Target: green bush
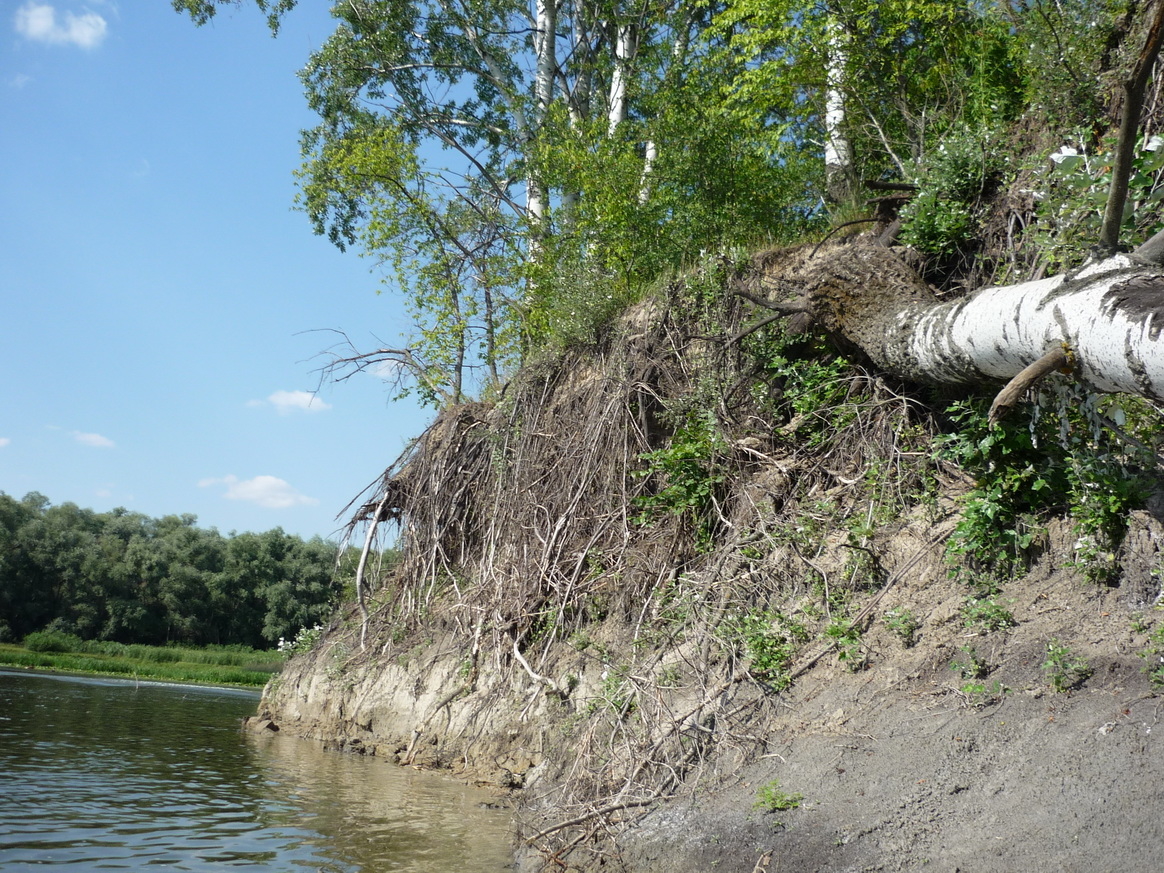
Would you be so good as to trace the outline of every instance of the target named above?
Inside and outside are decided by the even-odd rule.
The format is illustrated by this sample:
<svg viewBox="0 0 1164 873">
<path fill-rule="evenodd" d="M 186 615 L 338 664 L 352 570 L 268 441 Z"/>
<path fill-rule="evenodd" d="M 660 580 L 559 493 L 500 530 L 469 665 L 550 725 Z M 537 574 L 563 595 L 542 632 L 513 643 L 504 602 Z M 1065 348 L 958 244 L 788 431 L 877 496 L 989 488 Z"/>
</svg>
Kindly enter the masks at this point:
<svg viewBox="0 0 1164 873">
<path fill-rule="evenodd" d="M 919 193 L 902 211 L 902 240 L 928 255 L 949 257 L 969 246 L 976 236 L 984 193 L 1000 179 L 1007 165 L 1003 154 L 991 150 L 992 132 L 985 130 L 975 132 L 963 127 L 951 132 L 920 164 L 918 173 Z"/>
<path fill-rule="evenodd" d="M 1139 654 L 1145 661 L 1144 669 L 1153 685 L 1157 690 L 1164 689 L 1164 623 L 1150 633 L 1147 647 Z"/>
<path fill-rule="evenodd" d="M 710 549 L 717 520 L 715 506 L 718 493 L 727 479 L 723 461 L 726 454 L 726 445 L 713 412 L 693 412 L 676 431 L 667 447 L 643 454 L 639 457 L 648 464 L 647 468 L 632 474 L 637 478 L 652 479 L 655 485 L 653 489 L 635 498 L 634 502 L 639 511 L 635 522 L 647 525 L 659 513 L 682 516 L 690 522 L 695 531 L 697 548 L 702 552 Z"/>
<path fill-rule="evenodd" d="M 1114 555 L 1124 535 L 1129 511 L 1143 504 L 1148 488 L 1143 468 L 1152 462 L 1151 457 L 1141 458 L 1135 443 L 1154 444 L 1159 438 L 1159 423 L 1138 414 L 1136 402 L 1120 398 L 1099 398 L 1070 385 L 1048 386 L 1037 403 L 1025 407 L 1026 415 L 1014 414 L 994 427 L 987 423 L 986 400 L 958 402 L 947 411 L 955 425 L 955 432 L 939 440 L 938 457 L 956 463 L 975 478 L 975 487 L 964 499 L 963 513 L 947 549 L 955 574 L 966 573 L 984 596 L 996 593 L 999 580 L 1008 578 L 1027 561 L 1050 513 L 1067 510 L 1072 517 L 1078 537 L 1074 564 L 1092 581 L 1107 582 L 1117 570 Z M 1123 422 L 1135 440 L 1125 442 L 1109 428 L 1109 421 Z"/>
<path fill-rule="evenodd" d="M 39 631 L 28 634 L 23 641 L 24 647 L 30 651 L 42 653 L 66 653 L 80 651 L 83 647 L 83 641 L 75 635 L 56 631 Z"/>
<path fill-rule="evenodd" d="M 794 656 L 809 636 L 805 627 L 795 620 L 769 611 L 753 609 L 729 619 L 722 629 L 726 642 L 732 647 L 742 649 L 749 660 L 748 671 L 751 676 L 774 691 L 786 690 L 793 682 L 789 672 Z"/>
<path fill-rule="evenodd" d="M 799 807 L 804 798 L 804 794 L 797 792 L 791 793 L 783 791 L 780 787 L 779 779 L 770 782 L 757 788 L 757 799 L 754 807 L 765 812 L 785 811 L 795 809 Z"/>
<path fill-rule="evenodd" d="M 1079 239 L 1098 239 L 1110 189 L 1113 155 L 1108 152 L 1090 153 L 1084 144 L 1077 146 L 1064 145 L 1038 163 L 1035 182 L 1044 194 L 1036 203 L 1036 222 L 1028 232 L 1029 240 L 1041 254 L 1049 271 L 1069 268 L 1082 254 Z M 1120 234 L 1129 242 L 1142 242 L 1159 229 L 1164 221 L 1164 143 L 1158 135 L 1138 140 L 1135 150 Z"/>
<path fill-rule="evenodd" d="M 887 628 L 898 637 L 904 648 L 911 648 L 916 643 L 916 632 L 921 626 L 920 622 L 907 607 L 896 607 L 884 613 L 883 620 Z"/>
</svg>

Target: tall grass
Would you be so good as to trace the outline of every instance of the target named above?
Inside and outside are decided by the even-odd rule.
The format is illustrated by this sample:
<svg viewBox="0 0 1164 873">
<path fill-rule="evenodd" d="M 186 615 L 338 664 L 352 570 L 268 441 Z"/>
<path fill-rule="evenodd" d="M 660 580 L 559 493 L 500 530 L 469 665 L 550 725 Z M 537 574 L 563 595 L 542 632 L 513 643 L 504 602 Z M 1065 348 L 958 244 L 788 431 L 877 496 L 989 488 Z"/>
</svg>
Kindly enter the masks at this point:
<svg viewBox="0 0 1164 873">
<path fill-rule="evenodd" d="M 162 647 L 101 641 L 85 641 L 71 635 L 52 632 L 37 632 L 26 637 L 23 646 L 0 645 L 0 665 L 103 675 L 122 675 L 154 680 L 222 685 L 261 686 L 282 667 L 283 657 L 276 651 L 260 651 L 237 646 L 198 649 L 172 646 Z"/>
</svg>

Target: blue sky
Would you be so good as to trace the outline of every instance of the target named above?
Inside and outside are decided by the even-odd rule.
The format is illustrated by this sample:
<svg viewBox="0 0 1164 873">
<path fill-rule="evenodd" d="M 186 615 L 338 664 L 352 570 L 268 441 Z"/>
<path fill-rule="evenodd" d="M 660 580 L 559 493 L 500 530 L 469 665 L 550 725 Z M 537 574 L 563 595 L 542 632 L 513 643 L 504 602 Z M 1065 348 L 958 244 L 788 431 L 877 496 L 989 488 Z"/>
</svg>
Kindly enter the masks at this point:
<svg viewBox="0 0 1164 873">
<path fill-rule="evenodd" d="M 307 537 L 335 533 L 336 515 L 420 433 L 432 414 L 409 401 L 394 402 L 387 386 L 369 374 L 323 388 L 313 401 L 321 352 L 335 342 L 328 329 L 345 330 L 361 348 L 396 342 L 408 326 L 400 304 L 369 261 L 313 235 L 306 216 L 293 210 L 299 131 L 314 124 L 295 73 L 333 30 L 326 2 L 307 0 L 287 18 L 279 37 L 272 39 L 261 14 L 249 6 L 221 11 L 213 24 L 198 29 L 163 0 L 0 0 L 0 433 L 0 490 L 18 498 L 31 491 L 102 511 L 120 506 L 152 516 L 187 512 L 223 532 L 278 528 Z"/>
</svg>

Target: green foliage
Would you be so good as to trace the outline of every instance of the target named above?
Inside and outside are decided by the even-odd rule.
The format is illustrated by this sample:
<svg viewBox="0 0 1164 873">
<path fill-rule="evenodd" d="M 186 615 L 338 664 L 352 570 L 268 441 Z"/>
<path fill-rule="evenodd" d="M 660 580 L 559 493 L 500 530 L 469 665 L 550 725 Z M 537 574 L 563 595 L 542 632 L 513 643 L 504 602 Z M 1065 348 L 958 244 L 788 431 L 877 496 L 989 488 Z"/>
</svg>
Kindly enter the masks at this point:
<svg viewBox="0 0 1164 873">
<path fill-rule="evenodd" d="M 758 788 L 756 793 L 757 799 L 755 803 L 755 808 L 767 812 L 785 811 L 798 808 L 804 799 L 804 795 L 800 793 L 790 793 L 783 791 L 780 787 L 779 780 L 774 779 Z"/>
<path fill-rule="evenodd" d="M 866 656 L 862 649 L 861 635 L 859 630 L 846 620 L 840 619 L 835 619 L 825 628 L 825 638 L 836 648 L 838 661 L 846 667 L 850 672 L 857 672 L 864 668 L 866 661 Z"/>
<path fill-rule="evenodd" d="M 1094 672 L 1084 657 L 1076 655 L 1068 646 L 1062 644 L 1056 639 L 1051 639 L 1046 646 L 1046 656 L 1042 666 L 1048 680 L 1057 692 L 1062 693 L 1078 687 Z"/>
<path fill-rule="evenodd" d="M 979 597 L 967 597 L 963 602 L 961 613 L 964 624 L 967 628 L 973 628 L 988 632 L 1014 627 L 1017 623 L 1013 615 L 1007 607 L 999 601 L 997 594 Z"/>
<path fill-rule="evenodd" d="M 679 668 L 677 664 L 668 664 L 661 668 L 657 677 L 656 682 L 659 688 L 678 688 L 681 684 L 681 676 Z"/>
<path fill-rule="evenodd" d="M 896 607 L 885 612 L 883 616 L 883 620 L 886 626 L 901 642 L 904 648 L 911 648 L 916 642 L 916 633 L 922 624 L 907 607 Z"/>
<path fill-rule="evenodd" d="M 1149 636 L 1147 645 L 1140 655 L 1145 661 L 1144 669 L 1154 687 L 1159 690 L 1164 687 L 1164 623 L 1154 629 Z"/>
<path fill-rule="evenodd" d="M 963 512 L 948 546 L 948 555 L 956 568 L 988 576 L 1003 577 L 1024 560 L 1039 532 L 1036 513 L 1048 502 L 1040 495 L 1046 492 L 1061 494 L 1066 483 L 1062 471 L 1051 466 L 1046 455 L 1034 446 L 1031 431 L 1010 419 L 993 428 L 987 425 L 982 402 L 961 401 L 948 409 L 957 431 L 939 441 L 940 456 L 954 461 L 976 477 L 976 486 L 965 498 Z"/>
<path fill-rule="evenodd" d="M 788 240 L 819 222 L 811 215 L 811 204 L 792 167 L 769 147 L 760 120 L 725 110 L 721 93 L 726 72 L 697 65 L 684 79 L 664 79 L 641 98 L 651 109 L 623 123 L 614 137 L 605 118 L 580 126 L 563 113 L 552 113 L 539 141 L 538 172 L 551 191 L 569 192 L 550 214 L 548 232 L 540 244 L 541 258 L 527 266 L 532 305 L 524 315 L 525 332 L 534 346 L 564 347 L 597 344 L 613 317 L 677 269 L 700 273 L 715 253 L 760 240 Z M 644 162 L 644 142 L 652 151 L 649 169 Z M 694 117 L 689 109 L 695 103 L 703 108 Z"/>
<path fill-rule="evenodd" d="M 762 610 L 754 609 L 728 619 L 721 631 L 726 643 L 732 648 L 742 648 L 748 659 L 748 673 L 774 691 L 780 691 L 790 687 L 792 680 L 788 670 L 793 658 L 800 647 L 809 637 L 807 630 L 798 622 L 788 617 Z"/>
<path fill-rule="evenodd" d="M 754 398 L 762 407 L 767 407 L 773 416 L 788 419 L 793 426 L 795 442 L 811 447 L 821 446 L 857 417 L 862 397 L 853 387 L 854 367 L 819 339 L 788 335 L 782 326 L 777 325 L 745 338 L 744 348 L 756 370 Z"/>
<path fill-rule="evenodd" d="M 783 0 L 730 0 L 715 4 L 560 4 L 549 41 L 521 3 L 359 2 L 335 4 L 336 31 L 308 60 L 301 77 L 318 123 L 303 136 L 300 204 L 315 228 L 341 247 L 355 246 L 385 268 L 386 288 L 405 297 L 414 322 L 409 336 L 385 352 L 349 358 L 392 369 L 427 402 L 440 405 L 493 389 L 533 350 L 599 342 L 611 319 L 669 273 L 720 247 L 790 239 L 825 224 L 824 144 L 840 136 L 851 154 L 850 180 L 918 177 L 923 189 L 907 211 L 905 236 L 923 251 L 945 258 L 970 249 L 981 217 L 979 200 L 1002 172 L 1023 123 L 1033 129 L 1094 131 L 1103 115 L 1107 77 L 1121 61 L 1127 6 L 1117 0 L 1068 0 L 1014 4 L 937 0 L 856 0 L 839 5 Z M 1058 245 L 1079 239 L 1080 228 L 1092 221 L 1098 164 L 1081 179 L 1069 161 L 1042 187 L 1039 220 L 1029 233 Z M 1157 215 L 1158 158 L 1145 150 L 1132 184 L 1137 213 Z M 173 0 L 174 6 L 201 25 L 231 0 Z M 296 0 L 253 0 L 275 28 Z M 824 130 L 829 97 L 846 107 L 839 131 Z M 1055 186 L 1074 192 L 1060 207 Z M 633 51 L 616 36 L 632 35 Z"/>
<path fill-rule="evenodd" d="M 261 534 L 245 533 L 224 537 L 215 530 L 199 530 L 193 514 L 153 519 L 121 509 L 99 514 L 68 503 L 56 507 L 41 495 L 28 495 L 20 502 L 0 492 L 0 620 L 14 639 L 45 630 L 82 639 L 127 643 L 240 644 L 260 648 L 327 617 L 343 584 L 335 572 L 336 547 L 317 538 L 306 541 L 277 529 Z"/>
<path fill-rule="evenodd" d="M 781 138 L 791 146 L 823 157 L 825 101 L 830 84 L 827 71 L 841 67 L 839 82 L 846 104 L 843 134 L 851 146 L 854 178 L 876 178 L 902 172 L 904 165 L 928 152 L 945 131 L 960 124 L 994 126 L 1018 116 L 1022 106 L 1021 62 L 1013 54 L 1010 16 L 994 4 L 973 4 L 951 0 L 918 3 L 913 0 L 869 0 L 837 6 L 785 0 L 730 0 L 717 15 L 712 28 L 743 63 L 733 90 L 739 110 L 775 116 L 785 123 Z"/>
<path fill-rule="evenodd" d="M 1013 13 L 1014 36 L 1010 50 L 1023 67 L 1022 96 L 1033 121 L 1040 127 L 1055 129 L 1091 128 L 1101 120 L 1104 107 L 1104 94 L 1096 79 L 1110 70 L 1118 54 L 1112 51 L 1126 33 L 1119 33 L 1119 19 L 1127 13 L 1129 7 L 1124 0 L 1035 0 L 1018 4 L 1006 4 L 1005 11 Z"/>
<path fill-rule="evenodd" d="M 692 412 L 671 438 L 667 447 L 640 455 L 649 467 L 633 474 L 637 478 L 657 482 L 656 488 L 635 498 L 635 505 L 640 511 L 636 521 L 641 524 L 649 523 L 657 512 L 685 517 L 694 530 L 697 548 L 702 551 L 709 549 L 718 520 L 717 500 L 727 476 L 724 460 L 726 454 L 724 442 L 714 414 L 708 411 Z"/>
<path fill-rule="evenodd" d="M 220 648 L 194 649 L 171 647 L 130 646 L 100 641 L 83 641 L 75 638 L 66 642 L 66 648 L 36 649 L 0 644 L 0 664 L 40 669 L 132 677 L 173 682 L 198 682 L 221 685 L 261 686 L 282 667 L 282 659 L 277 654 L 236 647 L 226 650 Z M 45 634 L 31 634 L 26 641 L 36 644 Z"/>
<path fill-rule="evenodd" d="M 963 646 L 960 650 L 963 654 L 962 659 L 951 662 L 950 668 L 958 673 L 963 679 L 972 680 L 980 680 L 986 678 L 990 671 L 990 666 L 976 651 L 972 646 Z"/>
<path fill-rule="evenodd" d="M 916 171 L 919 192 L 902 210 L 902 241 L 929 255 L 945 259 L 966 249 L 976 237 L 983 211 L 982 196 L 997 183 L 1006 169 L 1006 154 L 997 150 L 998 132 L 989 130 L 972 131 L 961 127 L 950 131 L 933 150 L 928 151 Z"/>
<path fill-rule="evenodd" d="M 278 651 L 287 655 L 305 653 L 313 649 L 322 637 L 324 628 L 319 623 L 309 628 L 305 627 L 300 629 L 291 641 L 280 638 L 277 645 Z"/>
<path fill-rule="evenodd" d="M 1073 386 L 1048 387 L 1025 421 L 1016 413 L 993 428 L 987 424 L 985 400 L 962 401 L 948 409 L 957 430 L 939 442 L 939 456 L 956 462 L 976 478 L 975 488 L 965 497 L 963 513 L 947 550 L 957 573 L 968 572 L 973 582 L 988 589 L 1026 560 L 1041 531 L 1041 519 L 1051 511 L 1067 509 L 1073 517 L 1079 538 L 1076 547 L 1076 564 L 1093 581 L 1105 581 L 1115 572 L 1114 551 L 1123 537 L 1128 512 L 1143 502 L 1147 494 L 1140 447 L 1121 443 L 1104 419 L 1127 423 L 1143 443 L 1155 442 L 1160 427 L 1153 415 L 1139 414 L 1140 402 L 1125 398 L 1099 398 Z"/>
<path fill-rule="evenodd" d="M 592 713 L 606 709 L 620 719 L 624 718 L 635 710 L 634 684 L 629 677 L 629 668 L 625 664 L 606 668 L 601 676 L 602 684 L 599 698 L 591 701 L 587 709 Z"/>
<path fill-rule="evenodd" d="M 548 41 L 531 38 L 528 8 L 495 2 L 465 4 L 409 0 L 398 3 L 337 3 L 337 30 L 310 58 L 301 76 L 320 123 L 304 135 L 300 204 L 318 232 L 342 248 L 354 245 L 387 268 L 386 286 L 405 296 L 414 319 L 413 334 L 388 356 L 424 400 L 438 405 L 459 401 L 468 391 L 487 390 L 533 349 L 593 341 L 612 316 L 663 274 L 688 262 L 700 250 L 763 238 L 787 238 L 812 222 L 813 194 L 804 183 L 803 159 L 781 139 L 770 117 L 732 110 L 727 99 L 738 64 L 711 49 L 705 11 L 679 3 L 633 9 L 621 1 L 601 10 L 581 3 L 556 7 L 557 25 Z M 197 22 L 205 21 L 215 5 L 207 0 L 182 0 Z M 634 37 L 634 50 L 620 54 L 610 29 L 625 26 Z M 627 87 L 617 91 L 608 85 L 616 66 Z"/>
<path fill-rule="evenodd" d="M 63 653 L 79 651 L 84 642 L 76 635 L 54 631 L 39 631 L 28 634 L 23 641 L 23 646 L 31 652 L 46 653 Z"/>
<path fill-rule="evenodd" d="M 238 0 L 171 0 L 172 7 L 179 12 L 186 12 L 197 25 L 208 24 L 215 16 L 219 5 L 238 6 Z M 267 16 L 268 23 L 273 32 L 277 33 L 282 16 L 292 10 L 297 5 L 297 0 L 255 0 L 256 7 Z"/>
<path fill-rule="evenodd" d="M 1039 187 L 1035 225 L 1027 231 L 1027 240 L 1040 252 L 1046 270 L 1061 270 L 1072 266 L 1084 256 L 1085 248 L 1080 246 L 1079 240 L 1098 240 L 1111 181 L 1112 157 L 1110 153 L 1090 154 L 1084 139 L 1076 145 L 1063 145 L 1047 159 L 1042 160 L 1032 183 Z M 1144 241 L 1164 225 L 1164 143 L 1158 135 L 1137 142 L 1124 210 L 1122 236 L 1130 242 Z"/>
<path fill-rule="evenodd" d="M 963 683 L 960 690 L 968 698 L 970 703 L 978 707 L 983 707 L 1000 701 L 1003 696 L 1011 691 L 1009 687 L 997 680 L 992 681 L 989 685 L 983 681 L 970 680 Z"/>
</svg>

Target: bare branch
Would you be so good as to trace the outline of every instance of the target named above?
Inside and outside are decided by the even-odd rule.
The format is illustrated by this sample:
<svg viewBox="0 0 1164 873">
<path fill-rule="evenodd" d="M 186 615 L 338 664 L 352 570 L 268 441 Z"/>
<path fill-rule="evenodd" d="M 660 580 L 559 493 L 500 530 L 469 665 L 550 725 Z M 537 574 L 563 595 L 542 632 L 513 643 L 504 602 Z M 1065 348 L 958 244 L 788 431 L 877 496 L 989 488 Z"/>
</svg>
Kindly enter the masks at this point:
<svg viewBox="0 0 1164 873">
<path fill-rule="evenodd" d="M 1064 344 L 1047 353 L 1015 375 L 996 396 L 989 412 L 988 420 L 991 425 L 995 424 L 1005 417 L 1031 387 L 1052 372 L 1071 368 L 1071 354 Z"/>
</svg>

